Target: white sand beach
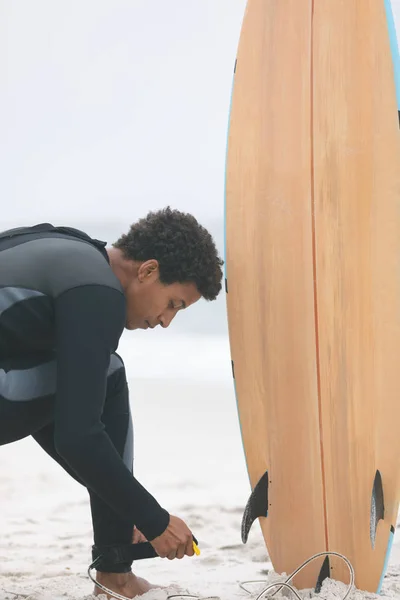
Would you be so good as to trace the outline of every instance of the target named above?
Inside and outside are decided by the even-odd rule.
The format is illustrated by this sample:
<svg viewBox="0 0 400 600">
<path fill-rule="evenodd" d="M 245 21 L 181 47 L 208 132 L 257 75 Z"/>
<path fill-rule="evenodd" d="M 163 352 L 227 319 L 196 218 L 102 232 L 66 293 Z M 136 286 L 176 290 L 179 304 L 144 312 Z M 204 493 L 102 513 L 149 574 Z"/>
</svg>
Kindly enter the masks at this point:
<svg viewBox="0 0 400 600">
<path fill-rule="evenodd" d="M 180 560 L 154 559 L 135 562 L 135 573 L 161 586 L 172 586 L 165 590 L 154 590 L 143 596 L 144 600 L 165 600 L 168 594 L 183 591 L 203 597 L 211 595 L 226 600 L 251 597 L 238 586 L 240 582 L 251 580 L 271 581 L 275 579 L 258 523 L 254 524 L 247 544 L 243 546 L 240 536 L 241 519 L 250 490 L 243 452 L 230 371 L 228 343 L 224 336 L 174 337 L 164 332 L 155 345 L 152 331 L 147 336 L 139 334 L 124 337 L 119 349 L 126 362 L 130 382 L 131 402 L 135 425 L 135 471 L 138 478 L 170 512 L 184 518 L 198 539 L 202 555 Z M 0 600 L 57 600 L 62 599 L 89 600 L 93 586 L 87 575 L 92 539 L 87 491 L 74 481 L 29 438 L 0 449 Z M 400 536 L 398 528 L 381 596 L 358 592 L 351 597 L 358 600 L 400 598 Z M 345 586 L 329 579 L 318 596 L 303 590 L 302 597 L 335 600 L 343 597 Z M 253 585 L 254 597 L 265 585 Z M 291 596 L 282 590 L 274 598 Z"/>
</svg>

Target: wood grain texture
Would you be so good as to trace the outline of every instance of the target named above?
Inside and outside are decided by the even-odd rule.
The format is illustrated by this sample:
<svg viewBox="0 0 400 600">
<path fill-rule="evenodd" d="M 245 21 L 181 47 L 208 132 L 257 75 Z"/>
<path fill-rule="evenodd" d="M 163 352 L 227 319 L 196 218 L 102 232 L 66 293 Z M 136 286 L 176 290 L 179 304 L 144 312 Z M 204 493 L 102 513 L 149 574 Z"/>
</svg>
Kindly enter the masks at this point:
<svg viewBox="0 0 400 600">
<path fill-rule="evenodd" d="M 399 380 L 400 330 L 400 140 L 393 68 L 384 2 L 375 0 L 337 0 L 315 3 L 313 29 L 313 192 L 315 206 L 316 266 L 320 383 L 329 548 L 337 548 L 350 559 L 355 569 L 357 584 L 361 589 L 376 591 L 383 567 L 391 524 L 396 525 L 400 468 L 400 438 L 398 431 L 400 412 Z M 372 486 L 377 468 L 382 474 L 386 519 L 380 523 L 374 551 L 370 539 L 370 518 Z M 332 577 L 347 579 L 342 564 L 333 563 Z"/>
<path fill-rule="evenodd" d="M 226 259 L 228 324 L 244 450 L 252 489 L 267 469 L 270 474 L 269 517 L 259 519 L 274 570 L 290 572 L 313 554 L 328 549 L 344 553 L 355 566 L 357 586 L 375 592 L 381 575 L 391 523 L 395 524 L 399 494 L 400 440 L 396 432 L 400 414 L 398 377 L 400 350 L 400 143 L 392 61 L 383 0 L 248 0 L 239 44 L 231 110 L 226 171 Z M 385 504 L 385 520 L 379 524 L 374 551 L 369 537 L 372 487 L 377 468 L 382 474 Z M 298 587 L 314 587 L 322 561 L 315 561 L 294 580 Z M 332 577 L 348 581 L 347 573 L 340 563 L 332 560 Z"/>
<path fill-rule="evenodd" d="M 274 568 L 290 572 L 311 555 L 325 549 L 325 536 L 319 431 L 318 398 L 316 372 L 311 196 L 311 147 L 310 140 L 311 6 L 309 0 L 293 0 L 277 1 L 253 0 L 248 3 L 240 40 L 232 101 L 227 163 L 226 200 L 226 227 L 229 331 L 243 441 L 252 488 L 267 469 L 270 474 L 269 497 L 269 517 L 259 519 Z M 311 578 L 315 584 L 322 561 L 316 562 L 295 580 L 299 586 Z"/>
</svg>

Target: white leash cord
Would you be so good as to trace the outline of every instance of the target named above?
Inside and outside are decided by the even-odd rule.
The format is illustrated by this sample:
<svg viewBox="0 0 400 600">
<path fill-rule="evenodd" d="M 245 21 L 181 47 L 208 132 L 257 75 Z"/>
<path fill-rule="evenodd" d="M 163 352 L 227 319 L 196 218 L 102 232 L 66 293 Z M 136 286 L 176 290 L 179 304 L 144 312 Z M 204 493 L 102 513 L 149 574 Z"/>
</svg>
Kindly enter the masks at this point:
<svg viewBox="0 0 400 600">
<path fill-rule="evenodd" d="M 283 588 L 289 589 L 298 600 L 302 600 L 301 596 L 289 582 L 303 569 L 311 562 L 317 558 L 329 555 L 341 558 L 346 564 L 349 569 L 350 575 L 350 582 L 345 595 L 341 600 L 347 600 L 354 587 L 354 581 L 355 579 L 354 570 L 350 562 L 346 557 L 339 553 L 333 552 L 321 552 L 311 557 L 301 565 L 283 582 L 277 582 L 270 584 L 259 593 L 255 600 L 267 600 L 266 593 L 275 588 L 279 588 L 269 597 L 272 597 Z M 98 582 L 92 576 L 90 572 L 95 563 L 88 567 L 88 575 L 92 582 L 99 588 L 117 600 L 132 600 L 107 588 Z M 179 598 L 191 598 L 195 600 L 220 600 L 219 596 L 212 596 L 202 597 L 190 594 L 175 594 L 167 596 L 167 600 Z M 263 583 L 258 580 L 249 580 L 239 584 L 240 588 L 250 595 L 252 594 L 245 586 L 252 583 Z"/>
<path fill-rule="evenodd" d="M 289 584 L 289 581 L 293 579 L 297 574 L 311 562 L 317 558 L 324 556 L 330 555 L 339 557 L 345 562 L 349 569 L 350 575 L 350 582 L 347 590 L 342 600 L 346 600 L 354 588 L 354 583 L 355 577 L 354 570 L 349 560 L 343 555 L 339 553 L 326 551 L 316 554 L 308 559 L 299 567 L 283 582 L 278 582 L 270 584 L 259 593 L 255 600 L 260 600 L 263 598 L 267 598 L 266 593 L 274 588 L 278 588 L 270 597 L 274 596 L 283 587 L 289 589 L 298 600 L 302 600 L 301 596 L 297 592 L 294 587 Z M 259 581 L 254 580 L 252 581 L 246 581 L 239 584 L 240 587 L 247 593 L 251 595 L 250 591 L 244 585 L 251 583 L 262 583 Z"/>
</svg>

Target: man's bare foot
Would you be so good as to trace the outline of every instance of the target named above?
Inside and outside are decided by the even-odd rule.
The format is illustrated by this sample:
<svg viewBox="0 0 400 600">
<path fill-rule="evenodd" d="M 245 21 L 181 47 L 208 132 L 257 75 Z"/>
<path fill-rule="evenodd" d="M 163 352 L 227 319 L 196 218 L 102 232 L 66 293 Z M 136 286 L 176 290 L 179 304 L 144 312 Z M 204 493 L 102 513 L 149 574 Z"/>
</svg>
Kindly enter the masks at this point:
<svg viewBox="0 0 400 600">
<path fill-rule="evenodd" d="M 132 572 L 126 573 L 113 573 L 97 572 L 96 580 L 105 587 L 118 594 L 126 597 L 130 599 L 143 594 L 160 586 L 151 585 L 147 580 L 135 576 Z M 102 590 L 99 587 L 95 586 L 94 595 L 97 596 L 101 594 L 105 594 L 109 600 L 113 597 Z"/>
</svg>

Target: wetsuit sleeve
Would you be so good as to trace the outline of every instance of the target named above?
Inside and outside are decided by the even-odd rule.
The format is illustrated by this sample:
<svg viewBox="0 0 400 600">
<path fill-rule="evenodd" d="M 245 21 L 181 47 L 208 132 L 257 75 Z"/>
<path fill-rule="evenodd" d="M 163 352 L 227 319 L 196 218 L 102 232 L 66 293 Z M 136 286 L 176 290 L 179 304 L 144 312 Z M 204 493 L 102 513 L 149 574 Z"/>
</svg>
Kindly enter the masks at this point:
<svg viewBox="0 0 400 600">
<path fill-rule="evenodd" d="M 106 394 L 107 374 L 111 355 L 117 347 L 125 322 L 125 299 L 122 293 L 110 287 L 98 285 L 87 285 L 68 290 L 60 295 L 55 301 L 56 341 L 58 370 L 55 410 L 55 446 L 59 453 L 83 482 L 110 506 L 121 517 L 132 520 L 148 539 L 152 540 L 165 530 L 169 522 L 169 515 L 134 477 L 125 465 L 104 429 L 101 419 Z"/>
</svg>

